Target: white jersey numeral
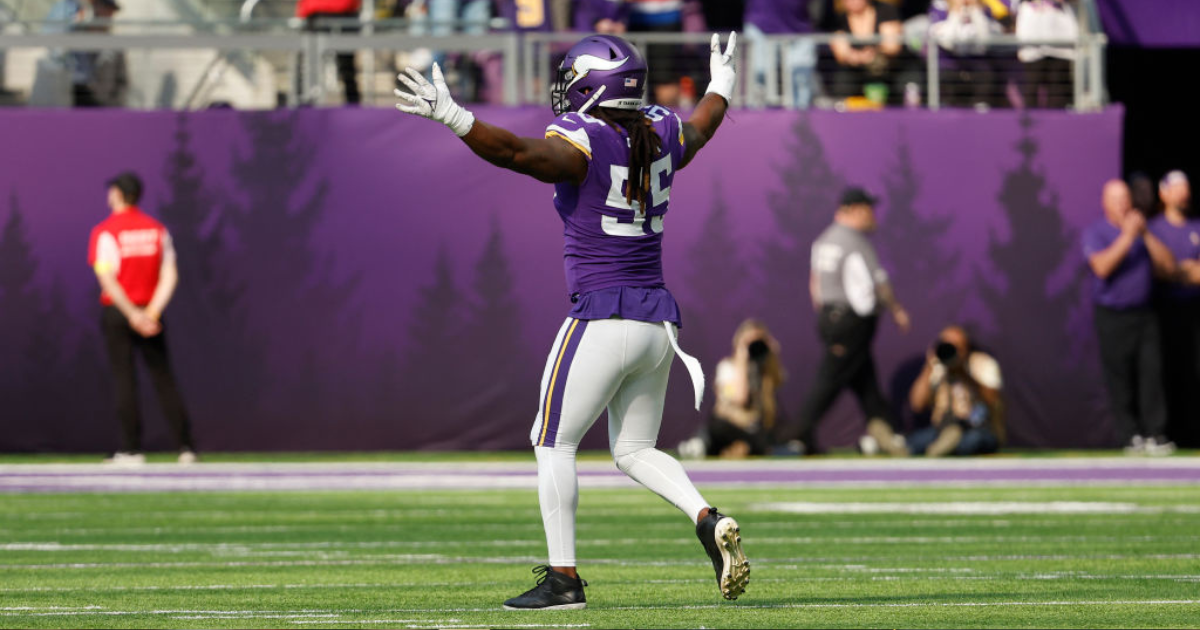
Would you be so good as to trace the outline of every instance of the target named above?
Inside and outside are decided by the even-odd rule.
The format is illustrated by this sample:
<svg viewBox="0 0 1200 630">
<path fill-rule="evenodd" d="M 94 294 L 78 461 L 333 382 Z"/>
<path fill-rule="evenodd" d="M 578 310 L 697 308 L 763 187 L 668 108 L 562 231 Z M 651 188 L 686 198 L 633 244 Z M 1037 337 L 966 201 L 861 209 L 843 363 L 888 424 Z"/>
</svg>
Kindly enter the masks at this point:
<svg viewBox="0 0 1200 630">
<path fill-rule="evenodd" d="M 604 216 L 602 220 L 602 227 L 605 233 L 614 236 L 635 237 L 647 235 L 643 228 L 646 216 L 640 212 L 641 208 L 626 202 L 625 193 L 629 171 L 628 167 L 611 165 L 610 169 L 611 185 L 606 201 L 608 207 L 634 212 L 632 222 L 620 222 L 616 217 Z M 662 186 L 663 179 L 672 173 L 671 155 L 666 155 L 651 164 L 651 188 L 652 204 L 656 207 L 666 203 L 669 199 L 671 188 Z M 650 228 L 653 233 L 661 233 L 663 229 L 663 216 L 651 216 Z"/>
</svg>

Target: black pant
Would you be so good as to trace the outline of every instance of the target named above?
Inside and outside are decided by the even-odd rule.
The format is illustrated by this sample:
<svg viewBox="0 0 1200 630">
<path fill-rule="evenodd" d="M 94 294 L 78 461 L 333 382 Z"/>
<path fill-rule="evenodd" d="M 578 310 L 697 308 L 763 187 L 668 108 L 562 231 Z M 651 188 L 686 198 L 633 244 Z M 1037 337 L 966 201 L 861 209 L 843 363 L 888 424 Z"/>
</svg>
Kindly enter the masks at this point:
<svg viewBox="0 0 1200 630">
<path fill-rule="evenodd" d="M 1164 301 L 1157 306 L 1161 336 L 1163 341 L 1162 348 L 1168 424 L 1166 434 L 1182 446 L 1195 446 L 1200 440 L 1200 351 L 1200 300 L 1182 301 Z"/>
<path fill-rule="evenodd" d="M 103 308 L 102 326 L 114 378 L 117 412 L 122 428 L 122 452 L 137 452 L 141 451 L 141 416 L 139 411 L 134 356 L 135 350 L 140 352 L 146 364 L 167 420 L 181 449 L 193 449 L 190 424 L 170 366 L 164 332 L 146 339 L 131 329 L 125 316 L 113 305 Z"/>
<path fill-rule="evenodd" d="M 1158 437 L 1165 435 L 1166 411 L 1162 378 L 1162 359 L 1159 328 L 1155 313 L 1149 309 L 1137 309 L 1122 311 L 1096 306 L 1094 317 L 1105 380 L 1119 436 L 1123 443 L 1128 443 L 1133 436 Z"/>
<path fill-rule="evenodd" d="M 1040 108 L 1063 109 L 1070 105 L 1074 87 L 1071 61 L 1052 57 L 1045 58 L 1024 64 L 1024 80 L 1022 84 L 1022 97 L 1026 108 Z M 1045 95 L 1044 106 L 1039 96 L 1043 90 Z"/>
<path fill-rule="evenodd" d="M 739 441 L 744 442 L 749 448 L 749 455 L 765 455 L 769 447 L 769 441 L 767 433 L 762 429 L 752 432 L 714 415 L 710 418 L 707 428 L 708 436 L 707 445 L 708 456 L 719 456 L 726 448 Z"/>
<path fill-rule="evenodd" d="M 360 104 L 361 98 L 357 78 L 355 59 L 355 53 L 351 52 L 336 53 L 336 66 L 339 79 L 343 86 L 344 94 L 344 100 L 346 104 Z M 358 18 L 358 13 L 342 14 L 317 13 L 309 16 L 305 23 L 305 30 L 312 32 L 318 31 L 330 33 L 333 29 L 329 27 L 319 27 L 315 24 L 318 18 Z M 303 65 L 299 64 L 296 77 L 297 83 L 302 89 L 300 95 L 302 100 L 307 98 L 305 92 L 310 86 L 304 86 L 301 78 Z M 339 32 L 348 33 L 357 32 L 358 28 L 341 28 Z"/>
<path fill-rule="evenodd" d="M 890 410 L 878 382 L 875 365 L 871 352 L 871 345 L 875 335 L 878 320 L 877 316 L 861 317 L 846 306 L 824 306 L 819 314 L 818 329 L 824 348 L 815 383 L 801 409 L 799 438 L 810 453 L 818 450 L 814 438 L 816 426 L 844 389 L 849 388 L 853 392 L 868 420 L 876 418 L 891 422 Z"/>
</svg>

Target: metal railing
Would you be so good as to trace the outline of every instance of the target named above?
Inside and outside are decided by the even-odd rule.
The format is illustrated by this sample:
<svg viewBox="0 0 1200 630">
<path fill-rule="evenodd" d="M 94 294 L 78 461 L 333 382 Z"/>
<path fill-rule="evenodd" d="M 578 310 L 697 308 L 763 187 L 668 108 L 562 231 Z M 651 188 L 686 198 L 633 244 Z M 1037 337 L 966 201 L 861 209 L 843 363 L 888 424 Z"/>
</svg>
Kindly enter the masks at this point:
<svg viewBox="0 0 1200 630">
<path fill-rule="evenodd" d="M 500 102 L 508 105 L 549 103 L 547 87 L 564 50 L 581 37 L 579 33 L 532 33 L 492 32 L 485 35 L 413 35 L 415 23 L 401 19 L 371 20 L 339 19 L 318 21 L 319 30 L 308 30 L 292 18 L 232 18 L 205 22 L 203 30 L 182 22 L 136 22 L 116 20 L 111 33 L 91 32 L 43 33 L 39 22 L 0 22 L 0 81 L 4 80 L 4 53 L 24 49 L 26 63 L 40 51 L 216 51 L 193 84 L 183 86 L 183 107 L 203 106 L 204 87 L 222 79 L 226 55 L 244 51 L 257 60 L 269 57 L 279 76 L 288 105 L 332 102 L 335 89 L 326 74 L 330 58 L 339 53 L 360 53 L 359 80 L 365 79 L 364 103 L 391 103 L 393 64 L 377 62 L 380 56 L 424 48 L 467 56 L 489 52 L 500 64 Z M 1080 111 L 1092 111 L 1105 105 L 1104 35 L 1085 29 L 1077 39 L 1032 41 L 1001 34 L 978 42 L 982 52 L 956 57 L 927 39 L 908 43 L 896 67 L 909 73 L 907 82 L 887 90 L 891 104 L 914 83 L 920 86 L 920 106 L 936 109 L 946 105 L 947 88 L 966 74 L 947 71 L 959 59 L 986 59 L 1001 67 L 995 89 L 1011 91 L 1022 75 L 1016 50 L 1037 44 L 1070 50 L 1070 107 Z M 748 107 L 842 107 L 860 100 L 861 95 L 846 97 L 826 88 L 840 68 L 830 53 L 830 44 L 843 37 L 826 33 L 797 36 L 775 35 L 741 39 L 739 101 Z M 703 88 L 707 80 L 708 33 L 629 33 L 625 37 L 648 53 L 653 72 L 655 64 L 665 63 Z M 812 102 L 799 103 L 797 78 L 812 75 L 818 83 Z M 793 52 L 800 45 L 816 50 L 810 58 L 798 60 Z M 879 44 L 879 37 L 850 39 L 853 44 Z M 237 106 L 274 107 L 273 103 L 233 103 Z M 17 58 L 8 54 L 10 70 Z"/>
</svg>

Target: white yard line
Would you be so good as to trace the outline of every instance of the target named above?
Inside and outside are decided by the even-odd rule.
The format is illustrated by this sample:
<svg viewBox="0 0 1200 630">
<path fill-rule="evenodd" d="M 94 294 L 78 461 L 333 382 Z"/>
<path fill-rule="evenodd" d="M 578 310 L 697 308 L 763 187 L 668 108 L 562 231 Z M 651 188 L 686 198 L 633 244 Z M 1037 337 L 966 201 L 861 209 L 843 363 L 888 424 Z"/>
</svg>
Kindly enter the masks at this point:
<svg viewBox="0 0 1200 630">
<path fill-rule="evenodd" d="M 92 551 L 130 553 L 209 553 L 215 555 L 273 555 L 304 555 L 314 550 L 355 550 L 415 548 L 476 547 L 536 547 L 544 544 L 544 540 L 524 539 L 493 541 L 320 541 L 301 543 L 194 543 L 160 544 L 26 542 L 0 544 L 0 551 L 69 552 Z M 1000 535 L 941 536 L 865 536 L 843 537 L 836 536 L 756 537 L 747 539 L 757 544 L 836 544 L 847 545 L 870 544 L 903 544 L 908 545 L 939 544 L 1021 543 L 1170 542 L 1192 542 L 1200 540 L 1200 535 L 1157 536 L 1153 535 L 1127 536 L 1100 535 Z M 585 539 L 578 542 L 579 546 L 620 547 L 641 544 L 656 546 L 691 546 L 695 544 L 691 537 L 676 536 L 665 538 L 646 537 L 614 539 Z"/>
<path fill-rule="evenodd" d="M 849 603 L 735 604 L 679 605 L 649 605 L 598 607 L 593 610 L 616 611 L 665 610 L 752 609 L 764 610 L 781 609 L 838 609 L 905 608 L 1012 607 L 1148 606 L 1200 605 L 1200 599 L 1182 599 L 1128 600 L 1039 600 L 1015 601 Z M 329 617 L 386 613 L 417 614 L 473 613 L 494 613 L 503 610 L 498 606 L 485 608 L 397 609 L 378 611 L 361 610 L 327 611 L 307 609 L 291 611 L 273 610 L 99 610 L 86 611 L 49 610 L 42 612 L 26 612 L 2 611 L 0 616 L 12 617 L 25 616 L 38 616 L 42 617 L 91 615 L 110 616 L 166 615 L 171 616 L 191 615 L 198 619 L 208 616 L 214 618 L 239 619 L 320 618 L 327 621 Z M 348 618 L 346 623 L 359 623 L 364 622 Z M 552 627 L 564 627 L 556 624 Z"/>
<path fill-rule="evenodd" d="M 1019 501 L 931 502 L 912 501 L 908 502 L 767 502 L 750 504 L 749 511 L 794 513 L 799 514 L 894 514 L 1004 515 L 1017 514 L 1132 514 L 1195 513 L 1200 512 L 1200 506 L 1190 505 L 1166 506 L 1144 506 L 1132 503 L 1073 501 L 1053 501 L 1045 502 Z"/>
</svg>

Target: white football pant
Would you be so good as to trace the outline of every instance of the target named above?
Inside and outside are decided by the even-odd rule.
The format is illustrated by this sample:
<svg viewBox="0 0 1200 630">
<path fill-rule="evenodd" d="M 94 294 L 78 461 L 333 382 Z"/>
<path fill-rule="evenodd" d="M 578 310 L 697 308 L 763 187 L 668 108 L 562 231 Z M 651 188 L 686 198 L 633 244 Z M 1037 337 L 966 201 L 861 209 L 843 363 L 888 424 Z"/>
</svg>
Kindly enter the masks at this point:
<svg viewBox="0 0 1200 630">
<path fill-rule="evenodd" d="M 531 435 L 538 463 L 540 504 L 548 543 L 550 566 L 575 566 L 575 518 L 578 499 L 578 487 L 575 462 L 579 442 L 603 410 L 608 408 L 610 449 L 619 469 L 687 514 L 694 522 L 698 513 L 708 507 L 678 461 L 655 448 L 661 422 L 670 367 L 675 354 L 664 325 L 623 319 L 579 320 L 568 318 L 559 332 L 547 363 L 541 386 L 540 407 Z"/>
</svg>

